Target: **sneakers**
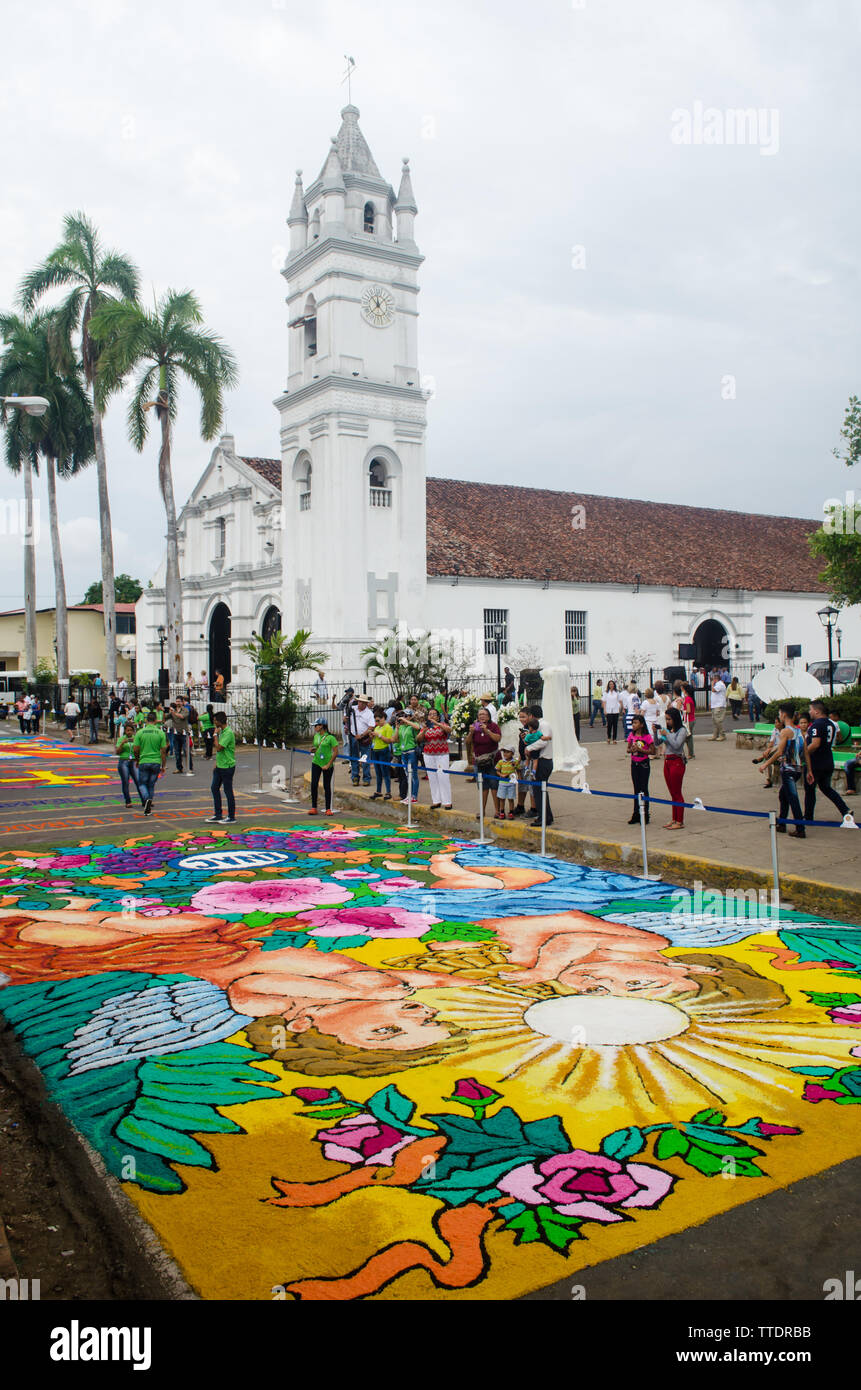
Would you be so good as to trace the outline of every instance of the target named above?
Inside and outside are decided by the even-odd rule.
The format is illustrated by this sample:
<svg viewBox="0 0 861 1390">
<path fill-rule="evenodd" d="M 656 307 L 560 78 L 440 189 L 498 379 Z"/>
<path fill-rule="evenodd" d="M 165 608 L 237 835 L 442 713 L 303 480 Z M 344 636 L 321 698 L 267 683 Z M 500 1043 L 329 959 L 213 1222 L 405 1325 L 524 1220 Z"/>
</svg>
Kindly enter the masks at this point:
<svg viewBox="0 0 861 1390">
<path fill-rule="evenodd" d="M 313 807 L 308 810 L 307 814 L 310 816 L 319 814 L 318 813 L 317 807 Z"/>
<path fill-rule="evenodd" d="M 188 777 L 193 777 L 194 775 L 193 771 L 189 771 L 184 774 L 184 775 Z"/>
<path fill-rule="evenodd" d="M 382 795 L 380 792 L 374 792 L 369 799 L 381 799 Z"/>
<path fill-rule="evenodd" d="M 232 824 L 236 823 L 236 816 L 228 816 L 223 823 L 228 824 Z"/>
<path fill-rule="evenodd" d="M 148 798 L 145 803 L 144 808 L 144 813 L 146 817 L 152 814 L 153 806 L 153 802 L 152 798 Z"/>
<path fill-rule="evenodd" d="M 335 814 L 334 810 L 330 809 L 327 810 L 323 813 L 327 816 L 332 816 Z"/>
</svg>

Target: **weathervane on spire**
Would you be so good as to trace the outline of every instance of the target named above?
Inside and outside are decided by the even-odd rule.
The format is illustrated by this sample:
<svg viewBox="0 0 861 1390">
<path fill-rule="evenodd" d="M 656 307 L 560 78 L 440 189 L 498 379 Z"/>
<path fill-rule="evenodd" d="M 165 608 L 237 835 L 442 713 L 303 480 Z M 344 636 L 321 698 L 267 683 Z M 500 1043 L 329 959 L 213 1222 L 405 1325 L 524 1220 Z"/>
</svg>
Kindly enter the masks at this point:
<svg viewBox="0 0 861 1390">
<path fill-rule="evenodd" d="M 351 91 L 351 80 L 352 72 L 356 65 L 355 61 L 351 56 L 344 54 L 347 64 L 347 68 L 344 76 L 342 80 L 342 86 L 345 81 L 348 88 L 348 104 L 352 104 Z"/>
</svg>

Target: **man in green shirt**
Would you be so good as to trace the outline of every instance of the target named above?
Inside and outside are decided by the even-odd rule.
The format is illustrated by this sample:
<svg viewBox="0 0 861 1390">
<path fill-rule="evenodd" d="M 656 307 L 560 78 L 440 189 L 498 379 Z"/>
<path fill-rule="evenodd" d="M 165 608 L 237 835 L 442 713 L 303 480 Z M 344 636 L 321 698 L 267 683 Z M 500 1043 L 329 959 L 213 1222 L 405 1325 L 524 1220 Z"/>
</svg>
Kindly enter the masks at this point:
<svg viewBox="0 0 861 1390">
<path fill-rule="evenodd" d="M 138 789 L 144 808 L 144 815 L 149 816 L 152 812 L 156 780 L 164 771 L 167 753 L 167 739 L 162 729 L 158 727 L 155 713 L 151 711 L 147 715 L 146 723 L 138 729 L 134 737 L 133 750 L 138 772 Z"/>
<path fill-rule="evenodd" d="M 228 727 L 226 713 L 219 711 L 214 714 L 216 763 L 213 773 L 211 788 L 214 805 L 214 816 L 207 818 L 209 822 L 222 823 L 222 811 L 221 790 L 223 786 L 226 798 L 228 814 L 224 823 L 235 823 L 235 802 L 233 790 L 233 781 L 236 763 L 235 750 L 235 736 L 233 730 Z"/>
</svg>

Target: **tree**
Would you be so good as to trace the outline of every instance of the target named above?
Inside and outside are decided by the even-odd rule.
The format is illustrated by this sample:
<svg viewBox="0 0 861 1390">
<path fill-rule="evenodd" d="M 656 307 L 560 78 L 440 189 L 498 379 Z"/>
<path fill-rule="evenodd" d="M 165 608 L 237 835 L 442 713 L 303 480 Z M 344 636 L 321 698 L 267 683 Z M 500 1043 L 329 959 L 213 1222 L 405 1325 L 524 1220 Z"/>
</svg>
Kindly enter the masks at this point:
<svg viewBox="0 0 861 1390">
<path fill-rule="evenodd" d="M 114 594 L 117 603 L 136 603 L 143 590 L 141 582 L 122 572 L 115 577 Z M 85 604 L 101 604 L 103 600 L 103 581 L 98 581 L 91 584 L 87 590 L 82 601 Z"/>
<path fill-rule="evenodd" d="M 177 415 L 180 383 L 183 379 L 194 387 L 201 398 L 201 435 L 204 440 L 213 440 L 221 427 L 223 416 L 223 394 L 237 382 L 237 368 L 232 352 L 216 337 L 200 328 L 203 318 L 198 301 L 191 292 L 168 290 L 151 312 L 134 301 L 105 300 L 90 320 L 89 332 L 100 351 L 94 393 L 99 408 L 130 372 L 137 372 L 136 388 L 128 409 L 129 437 L 140 453 L 148 436 L 148 411 L 154 407 L 162 431 L 157 475 L 166 517 L 167 546 L 165 590 L 168 661 L 172 681 L 179 683 L 183 676 L 182 629 L 183 618 L 175 500 L 171 461 L 172 427 Z"/>
<path fill-rule="evenodd" d="M 861 603 L 861 506 L 850 494 L 844 504 L 834 499 L 828 509 L 830 513 L 821 527 L 810 536 L 808 542 L 812 554 L 825 562 L 820 577 L 828 586 L 832 601 L 840 606 Z M 854 466 L 861 457 L 861 399 L 851 395 L 845 412 L 841 433 L 844 448 L 833 450 L 835 457 L 843 460 L 848 467 Z"/>
<path fill-rule="evenodd" d="M 431 633 L 419 631 L 413 633 L 397 628 L 361 650 L 363 667 L 370 676 L 387 680 L 394 698 L 407 700 L 413 695 L 420 695 L 443 688 L 447 679 L 447 667 L 445 654 L 434 640 Z"/>
<path fill-rule="evenodd" d="M 70 341 L 76 332 L 80 334 L 80 348 L 84 377 L 93 397 L 92 426 L 97 471 L 101 544 L 101 564 L 103 591 L 107 596 L 104 607 L 104 622 L 106 649 L 106 675 L 109 686 L 116 683 L 117 673 L 114 560 L 103 424 L 104 396 L 100 404 L 95 398 L 94 383 L 98 367 L 99 350 L 89 331 L 93 316 L 104 303 L 112 300 L 111 290 L 132 301 L 137 297 L 138 273 L 132 262 L 122 254 L 102 248 L 97 228 L 81 212 L 65 217 L 63 239 L 42 264 L 25 277 L 20 289 L 20 302 L 27 312 L 48 292 L 57 288 L 69 288 L 69 293 L 61 306 L 62 330 Z"/>
<path fill-rule="evenodd" d="M 16 472 L 25 469 L 25 497 L 28 477 L 32 488 L 32 470 L 41 456 L 45 461 L 55 585 L 57 664 L 59 681 L 69 679 L 68 617 L 56 491 L 56 476 L 70 477 L 91 461 L 94 453 L 92 418 L 88 396 L 74 364 L 70 360 L 54 314 L 39 314 L 26 321 L 14 315 L 0 317 L 0 333 L 7 345 L 0 367 L 0 395 L 38 395 L 48 400 L 48 408 L 43 416 L 22 416 L 6 430 L 6 463 Z M 36 659 L 34 634 L 32 654 L 27 640 L 27 668 L 32 674 Z M 25 546 L 25 609 L 29 578 Z"/>
<path fill-rule="evenodd" d="M 291 639 L 284 633 L 276 632 L 268 640 L 256 634 L 241 650 L 251 657 L 258 675 L 260 694 L 260 736 L 263 741 L 279 741 L 297 731 L 297 708 L 294 694 L 290 688 L 291 677 L 298 671 L 322 668 L 329 660 L 328 653 L 310 648 L 311 631 L 299 629 Z"/>
</svg>

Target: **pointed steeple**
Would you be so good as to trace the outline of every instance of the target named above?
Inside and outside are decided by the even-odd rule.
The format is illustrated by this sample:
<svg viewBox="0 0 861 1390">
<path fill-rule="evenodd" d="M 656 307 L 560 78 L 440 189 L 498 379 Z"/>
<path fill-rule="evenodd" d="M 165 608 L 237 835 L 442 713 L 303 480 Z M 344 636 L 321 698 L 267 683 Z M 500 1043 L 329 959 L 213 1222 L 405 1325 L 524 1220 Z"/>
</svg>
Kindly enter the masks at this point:
<svg viewBox="0 0 861 1390">
<path fill-rule="evenodd" d="M 337 138 L 333 135 L 326 161 L 321 172 L 322 187 L 324 192 L 330 191 L 345 192 L 342 164 L 339 155 Z"/>
<path fill-rule="evenodd" d="M 305 203 L 301 169 L 297 169 L 294 192 L 287 220 L 289 226 L 300 223 L 307 223 L 308 219 L 307 209 Z"/>
<path fill-rule="evenodd" d="M 351 104 L 341 110 L 342 123 L 335 141 L 342 170 L 346 173 L 352 173 L 380 180 L 382 177 L 358 124 L 359 109 Z M 325 172 L 325 167 L 321 179 Z"/>
<path fill-rule="evenodd" d="M 418 212 L 412 185 L 408 157 L 403 157 L 403 164 L 400 185 L 395 206 L 396 213 L 409 212 L 414 214 Z"/>
</svg>

